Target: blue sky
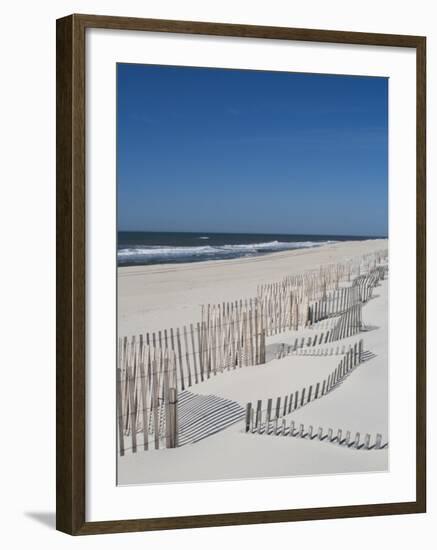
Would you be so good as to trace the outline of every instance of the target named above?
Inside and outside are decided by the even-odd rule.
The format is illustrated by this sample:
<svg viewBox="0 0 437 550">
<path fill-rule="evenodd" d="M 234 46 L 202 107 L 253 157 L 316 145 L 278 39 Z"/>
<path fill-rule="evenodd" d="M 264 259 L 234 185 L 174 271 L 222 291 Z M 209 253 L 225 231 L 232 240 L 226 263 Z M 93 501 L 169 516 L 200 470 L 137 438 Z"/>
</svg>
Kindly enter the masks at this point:
<svg viewBox="0 0 437 550">
<path fill-rule="evenodd" d="M 387 235 L 388 221 L 388 80 L 381 78 L 122 64 L 117 65 L 117 153 L 118 221 L 120 230 L 274 233 L 297 234 Z"/>
</svg>

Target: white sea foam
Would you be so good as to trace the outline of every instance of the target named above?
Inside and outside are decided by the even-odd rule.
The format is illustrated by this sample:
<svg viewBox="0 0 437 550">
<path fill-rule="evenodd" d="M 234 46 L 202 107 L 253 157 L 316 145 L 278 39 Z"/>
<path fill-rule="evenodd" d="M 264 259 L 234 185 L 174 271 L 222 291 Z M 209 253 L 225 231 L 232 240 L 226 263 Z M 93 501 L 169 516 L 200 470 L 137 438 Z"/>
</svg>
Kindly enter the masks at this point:
<svg viewBox="0 0 437 550">
<path fill-rule="evenodd" d="M 118 249 L 118 258 L 120 262 L 139 261 L 143 260 L 153 262 L 166 260 L 170 261 L 187 260 L 185 261 L 205 259 L 235 258 L 247 256 L 254 256 L 261 253 L 275 252 L 305 248 L 319 247 L 328 244 L 332 244 L 338 241 L 313 241 L 291 242 L 282 242 L 275 240 L 275 241 L 245 244 L 229 244 L 214 246 L 207 245 L 205 246 L 147 246 L 141 245 Z"/>
</svg>

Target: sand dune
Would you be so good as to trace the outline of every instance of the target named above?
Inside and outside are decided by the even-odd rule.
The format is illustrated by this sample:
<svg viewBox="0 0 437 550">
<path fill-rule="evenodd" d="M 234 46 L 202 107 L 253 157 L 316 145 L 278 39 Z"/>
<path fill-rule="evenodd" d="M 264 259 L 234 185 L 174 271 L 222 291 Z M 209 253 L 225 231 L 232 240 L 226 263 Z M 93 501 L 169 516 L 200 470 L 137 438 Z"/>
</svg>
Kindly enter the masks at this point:
<svg viewBox="0 0 437 550">
<path fill-rule="evenodd" d="M 335 244 L 323 248 L 280 253 L 257 258 L 178 265 L 125 268 L 119 269 L 119 332 L 124 335 L 186 323 L 199 316 L 199 304 L 254 296 L 259 283 L 278 281 L 284 276 L 387 247 L 387 240 Z M 240 421 L 198 442 L 173 449 L 164 449 L 133 453 L 129 452 L 118 460 L 118 480 L 120 484 L 226 479 L 380 471 L 388 468 L 388 450 L 356 450 L 325 442 L 244 432 L 244 421 Z M 330 393 L 285 416 L 287 422 L 293 420 L 299 425 L 348 430 L 372 434 L 381 433 L 386 442 L 388 437 L 388 280 L 384 280 L 375 289 L 373 298 L 363 306 L 363 321 L 369 330 L 338 342 L 340 346 L 352 344 L 363 338 L 368 360 L 361 364 Z M 241 368 L 212 377 L 190 388 L 196 395 L 217 397 L 244 407 L 248 402 L 281 396 L 324 379 L 337 366 L 342 356 L 334 355 L 326 357 L 292 355 L 279 359 L 272 357 L 265 364 Z M 271 337 L 270 341 L 277 344 L 294 342 L 294 334 L 285 332 Z"/>
</svg>

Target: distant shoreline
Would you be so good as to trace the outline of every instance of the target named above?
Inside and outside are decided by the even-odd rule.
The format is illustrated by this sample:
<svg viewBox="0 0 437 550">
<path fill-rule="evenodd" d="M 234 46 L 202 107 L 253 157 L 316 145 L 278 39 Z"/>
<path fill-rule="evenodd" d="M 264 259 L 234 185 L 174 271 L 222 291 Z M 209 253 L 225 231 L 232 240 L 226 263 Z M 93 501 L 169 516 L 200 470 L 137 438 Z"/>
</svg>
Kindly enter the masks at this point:
<svg viewBox="0 0 437 550">
<path fill-rule="evenodd" d="M 118 335 L 124 336 L 162 329 L 170 324 L 176 327 L 191 322 L 198 317 L 200 305 L 207 303 L 218 303 L 256 296 L 258 285 L 277 281 L 288 275 L 301 273 L 306 270 L 317 269 L 322 265 L 340 262 L 365 254 L 387 248 L 389 240 L 385 239 L 379 240 L 355 241 L 344 242 L 315 248 L 305 248 L 230 260 L 197 262 L 121 267 L 117 269 L 118 293 Z"/>
<path fill-rule="evenodd" d="M 225 261 L 248 258 L 256 258 L 278 253 L 321 248 L 339 243 L 384 240 L 377 237 L 364 237 L 325 235 L 302 235 L 219 233 L 182 233 L 134 232 L 130 233 L 122 232 L 119 236 L 117 255 L 117 266 L 121 268 L 125 267 L 159 265 L 180 265 L 194 263 Z"/>
<path fill-rule="evenodd" d="M 388 238 L 368 238 L 368 239 L 349 241 L 342 241 L 331 243 L 322 244 L 318 246 L 299 247 L 293 249 L 272 251 L 259 253 L 251 256 L 243 256 L 232 258 L 218 258 L 193 261 L 170 262 L 137 264 L 117 264 L 117 271 L 121 274 L 140 272 L 144 271 L 151 272 L 184 270 L 192 268 L 198 268 L 216 266 L 234 265 L 256 263 L 272 259 L 273 257 L 284 258 L 290 257 L 290 258 L 308 254 L 309 252 L 313 252 L 338 248 L 344 245 L 351 245 L 361 243 L 371 243 L 375 241 L 388 243 Z"/>
</svg>

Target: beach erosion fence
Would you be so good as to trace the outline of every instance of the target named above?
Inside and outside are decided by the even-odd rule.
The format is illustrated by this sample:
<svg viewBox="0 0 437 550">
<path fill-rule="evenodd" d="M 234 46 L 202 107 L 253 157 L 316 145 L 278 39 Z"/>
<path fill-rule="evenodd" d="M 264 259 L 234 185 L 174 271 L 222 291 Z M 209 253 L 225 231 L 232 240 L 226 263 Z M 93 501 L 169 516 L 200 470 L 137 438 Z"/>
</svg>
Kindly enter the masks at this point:
<svg viewBox="0 0 437 550">
<path fill-rule="evenodd" d="M 361 440 L 361 432 L 356 432 L 353 438 L 350 430 L 338 429 L 336 432 L 331 428 L 326 429 L 322 427 L 315 428 L 310 424 L 307 429 L 302 422 L 297 429 L 296 422 L 292 420 L 288 424 L 285 418 L 280 424 L 276 423 L 274 427 L 264 433 L 271 436 L 282 436 L 321 441 L 356 450 L 381 450 L 388 447 L 388 442 L 383 442 L 381 433 L 375 434 L 372 440 L 372 435 L 368 433 L 364 436 L 364 440 Z"/>
<path fill-rule="evenodd" d="M 373 289 L 386 275 L 386 266 L 375 266 L 369 273 L 355 276 L 350 286 L 339 287 L 349 278 L 349 273 L 338 269 L 338 266 L 329 266 L 315 273 L 290 277 L 286 277 L 283 281 L 259 286 L 258 290 L 257 305 L 261 312 L 267 336 L 311 326 L 323 320 L 341 315 L 348 311 L 352 306 L 365 303 L 372 297 Z M 340 277 L 341 272 L 344 278 Z"/>
<path fill-rule="evenodd" d="M 290 392 L 284 396 L 280 396 L 275 399 L 270 398 L 265 401 L 261 400 L 257 401 L 256 406 L 251 402 L 247 403 L 246 407 L 245 426 L 245 431 L 253 433 L 270 433 L 274 424 L 273 430 L 277 429 L 279 419 L 312 402 L 313 401 L 322 397 L 333 391 L 357 367 L 365 360 L 364 351 L 364 344 L 362 338 L 359 341 L 349 346 L 349 348 L 343 356 L 336 369 L 330 373 L 328 377 L 316 383 L 295 391 Z"/>
<path fill-rule="evenodd" d="M 120 454 L 124 453 L 126 446 L 123 441 L 126 436 L 131 443 L 129 447 L 135 453 L 140 446 L 143 450 L 177 446 L 177 423 L 176 406 L 178 393 L 210 378 L 230 370 L 265 363 L 266 336 L 255 310 L 254 314 L 237 305 L 229 310 L 234 313 L 223 321 L 220 308 L 210 307 L 205 319 L 198 326 L 154 333 L 129 340 L 125 337 L 119 341 L 119 367 L 117 373 Z M 354 330 L 348 321 L 354 318 L 348 311 L 345 315 L 346 322 L 340 319 L 345 331 L 359 330 L 359 323 Z M 336 325 L 333 330 L 326 332 L 327 336 L 335 334 L 340 328 Z M 315 344 L 316 337 L 310 341 Z M 137 444 L 141 438 L 142 446 Z"/>
<path fill-rule="evenodd" d="M 222 306 L 206 306 L 203 320 L 195 325 L 149 333 L 136 337 L 119 339 L 119 355 L 117 373 L 117 403 L 119 451 L 122 456 L 128 448 L 134 452 L 140 447 L 144 450 L 176 447 L 178 439 L 177 418 L 177 399 L 178 393 L 227 371 L 247 366 L 265 363 L 265 334 L 256 311 L 251 311 L 249 302 Z M 126 448 L 125 437 L 130 443 Z M 138 440 L 143 441 L 139 447 Z"/>
<path fill-rule="evenodd" d="M 208 304 L 201 307 L 200 321 L 176 329 L 172 328 L 131 337 L 118 338 L 117 400 L 118 449 L 121 456 L 127 451 L 178 447 L 178 394 L 194 385 L 231 370 L 266 363 L 266 337 L 286 331 L 315 326 L 319 321 L 330 318 L 336 320 L 333 329 L 295 341 L 294 346 L 283 347 L 280 358 L 304 347 L 334 341 L 359 333 L 362 326 L 361 305 L 371 298 L 373 289 L 386 275 L 385 252 L 378 252 L 344 264 L 333 264 L 301 275 L 286 277 L 282 282 L 259 286 L 257 297 L 218 304 Z"/>
<path fill-rule="evenodd" d="M 250 402 L 246 404 L 245 421 L 245 433 L 295 437 L 311 440 L 325 441 L 357 450 L 379 450 L 388 447 L 388 442 L 382 442 L 382 435 L 378 433 L 373 437 L 367 433 L 362 442 L 360 432 L 356 432 L 354 438 L 351 438 L 351 432 L 339 428 L 335 434 L 332 428 L 325 430 L 322 426 L 315 430 L 311 424 L 307 428 L 301 423 L 298 429 L 292 416 L 287 420 L 286 416 L 316 400 L 319 399 L 336 389 L 354 370 L 366 360 L 363 339 L 349 346 L 349 350 L 345 353 L 337 368 L 324 380 L 308 386 L 275 399 L 259 400 L 255 404 Z"/>
<path fill-rule="evenodd" d="M 144 345 L 143 341 L 128 343 L 125 338 L 120 350 L 119 366 L 117 370 L 117 408 L 118 450 L 122 457 L 127 449 L 135 453 L 139 449 L 147 450 L 151 448 L 158 449 L 164 447 L 172 448 L 177 446 L 177 366 L 175 353 L 170 351 Z"/>
</svg>

